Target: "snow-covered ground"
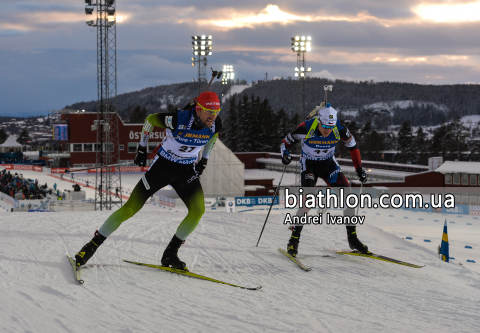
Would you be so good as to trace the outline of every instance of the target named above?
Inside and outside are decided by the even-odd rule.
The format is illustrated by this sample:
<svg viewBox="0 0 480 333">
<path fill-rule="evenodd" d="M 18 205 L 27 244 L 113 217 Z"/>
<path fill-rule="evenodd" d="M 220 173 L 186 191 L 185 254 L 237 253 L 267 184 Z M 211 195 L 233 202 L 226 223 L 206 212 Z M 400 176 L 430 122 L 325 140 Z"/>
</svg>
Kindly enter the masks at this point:
<svg viewBox="0 0 480 333">
<path fill-rule="evenodd" d="M 169 210 L 148 205 L 111 235 L 83 269 L 84 285 L 77 285 L 66 255 L 76 253 L 94 234 L 111 212 L 11 213 L 0 215 L 0 296 L 0 332 L 9 332 L 239 332 L 480 332 L 480 220 L 472 216 L 463 216 L 408 212 L 403 210 L 385 210 L 359 211 L 367 216 L 365 225 L 358 227 L 358 236 L 374 252 L 409 262 L 427 266 L 417 269 L 369 259 L 336 255 L 332 258 L 321 257 L 334 249 L 348 249 L 344 226 L 306 226 L 302 234 L 299 257 L 312 271 L 302 271 L 278 251 L 278 246 L 285 247 L 290 234 L 283 222 L 287 209 L 272 210 L 259 246 L 255 247 L 267 213 L 267 209 L 231 214 L 217 210 L 207 210 L 199 225 L 179 251 L 179 255 L 187 264 L 191 271 L 229 282 L 247 286 L 264 286 L 260 291 L 249 291 L 125 263 L 122 259 L 152 263 L 159 263 L 163 251 L 186 213 L 185 207 Z M 444 263 L 437 258 L 436 247 L 440 243 L 445 217 L 448 223 L 451 263 Z M 465 259 L 477 260 L 468 264 Z"/>
</svg>

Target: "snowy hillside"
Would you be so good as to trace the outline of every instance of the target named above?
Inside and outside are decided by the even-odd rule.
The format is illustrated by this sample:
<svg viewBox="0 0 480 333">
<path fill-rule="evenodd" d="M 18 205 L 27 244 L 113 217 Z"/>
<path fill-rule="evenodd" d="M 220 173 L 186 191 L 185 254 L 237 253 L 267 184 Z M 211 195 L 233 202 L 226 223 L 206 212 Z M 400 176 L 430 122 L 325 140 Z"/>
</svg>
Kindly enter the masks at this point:
<svg viewBox="0 0 480 333">
<path fill-rule="evenodd" d="M 228 98 L 235 94 L 239 94 L 245 89 L 250 87 L 252 85 L 233 85 L 235 86 L 231 86 L 228 91 L 222 98 L 222 103 L 225 103 Z"/>
<path fill-rule="evenodd" d="M 480 221 L 469 216 L 463 217 L 449 216 L 452 243 L 460 245 L 473 240 L 471 258 L 477 258 L 477 264 L 462 265 L 441 262 L 433 249 L 421 246 L 424 237 L 431 239 L 430 248 L 439 244 L 445 217 L 438 214 L 408 213 L 400 210 L 368 212 L 366 225 L 358 227 L 359 238 L 375 252 L 409 262 L 427 266 L 417 269 L 369 259 L 336 255 L 332 258 L 322 257 L 334 249 L 348 249 L 344 226 L 307 226 L 302 234 L 299 257 L 312 271 L 302 271 L 278 251 L 278 246 L 285 247 L 290 232 L 282 223 L 286 209 L 273 210 L 258 248 L 255 247 L 267 210 L 231 214 L 208 209 L 198 227 L 178 253 L 193 272 L 229 282 L 247 286 L 264 286 L 260 291 L 249 291 L 126 263 L 122 259 L 158 264 L 163 251 L 187 211 L 183 208 L 170 210 L 147 204 L 143 210 L 122 225 L 99 249 L 83 270 L 84 286 L 76 283 L 66 255 L 76 253 L 92 236 L 111 212 L 10 213 L 0 214 L 0 287 L 2 298 L 0 305 L 0 332 L 334 332 L 480 332 L 480 275 L 469 268 L 480 264 L 478 242 L 480 234 Z M 413 236 L 412 242 L 402 239 L 405 235 Z M 451 248 L 450 256 L 457 256 Z"/>
<path fill-rule="evenodd" d="M 438 105 L 434 103 L 430 102 L 415 101 L 409 100 L 402 101 L 379 102 L 371 104 L 365 105 L 364 108 L 368 113 L 378 115 L 389 115 L 394 116 L 394 108 L 404 109 L 412 107 L 416 104 L 423 107 L 430 106 L 440 111 L 447 112 L 448 108 L 444 105 Z"/>
<path fill-rule="evenodd" d="M 438 105 L 434 103 L 430 102 L 415 101 L 409 100 L 402 100 L 400 101 L 378 102 L 377 103 L 369 104 L 363 106 L 367 113 L 378 116 L 383 116 L 388 115 L 393 116 L 396 108 L 403 109 L 411 107 L 418 103 L 418 106 L 425 107 L 429 106 L 437 110 L 444 112 L 448 112 L 448 108 L 444 105 Z M 358 110 L 354 109 L 339 109 L 341 117 L 350 118 L 354 119 L 358 114 Z M 474 118 L 477 116 L 469 116 Z"/>
</svg>

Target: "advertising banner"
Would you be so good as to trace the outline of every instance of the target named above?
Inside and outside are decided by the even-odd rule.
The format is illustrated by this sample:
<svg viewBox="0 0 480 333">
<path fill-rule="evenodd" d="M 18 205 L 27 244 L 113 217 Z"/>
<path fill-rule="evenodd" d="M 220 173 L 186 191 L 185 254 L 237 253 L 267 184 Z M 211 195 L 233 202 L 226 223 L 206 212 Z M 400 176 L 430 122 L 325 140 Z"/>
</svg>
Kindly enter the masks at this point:
<svg viewBox="0 0 480 333">
<path fill-rule="evenodd" d="M 176 205 L 175 198 L 171 198 L 160 196 L 159 197 L 159 205 L 172 208 L 175 208 Z"/>
<path fill-rule="evenodd" d="M 470 208 L 470 215 L 473 215 L 480 216 L 480 206 L 472 206 L 468 207 Z"/>
<path fill-rule="evenodd" d="M 65 173 L 66 170 L 70 170 L 67 168 L 52 168 L 51 171 L 52 174 L 56 174 Z"/>
<path fill-rule="evenodd" d="M 235 200 L 227 199 L 226 203 L 225 207 L 226 205 L 226 212 L 231 213 L 235 213 Z"/>
<path fill-rule="evenodd" d="M 446 208 L 444 207 L 436 209 L 432 209 L 433 212 L 448 214 L 468 215 L 469 215 L 469 206 L 467 205 L 457 205 L 453 208 Z"/>
<path fill-rule="evenodd" d="M 7 170 L 13 170 L 13 165 L 9 164 L 1 164 L 0 166 L 6 169 Z"/>
<path fill-rule="evenodd" d="M 33 165 L 13 165 L 13 169 L 16 170 L 33 170 Z"/>
<path fill-rule="evenodd" d="M 15 208 L 18 208 L 19 206 L 19 201 L 15 199 L 4 193 L 1 193 L 0 191 L 0 200 L 11 206 Z"/>
<path fill-rule="evenodd" d="M 256 197 L 237 197 L 235 198 L 235 202 L 236 206 L 243 206 L 264 205 L 270 205 L 272 204 L 273 196 L 260 196 Z M 277 196 L 274 201 L 274 205 L 278 205 L 279 203 L 278 196 Z"/>
</svg>

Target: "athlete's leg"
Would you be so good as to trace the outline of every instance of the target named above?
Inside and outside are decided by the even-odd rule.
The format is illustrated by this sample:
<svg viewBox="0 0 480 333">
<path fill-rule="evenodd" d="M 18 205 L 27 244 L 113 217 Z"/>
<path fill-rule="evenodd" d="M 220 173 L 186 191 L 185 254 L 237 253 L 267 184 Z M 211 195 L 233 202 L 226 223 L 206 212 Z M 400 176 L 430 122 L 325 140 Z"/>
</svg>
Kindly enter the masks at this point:
<svg viewBox="0 0 480 333">
<path fill-rule="evenodd" d="M 137 184 L 128 201 L 118 210 L 110 215 L 99 230 L 95 232 L 95 234 L 91 241 L 84 245 L 80 251 L 76 253 L 75 257 L 77 266 L 86 264 L 106 238 L 118 228 L 121 224 L 123 222 L 131 217 L 141 209 L 148 198 L 161 188 L 168 184 L 172 178 L 172 174 L 161 168 L 161 165 L 154 160 L 154 163 Z"/>
<path fill-rule="evenodd" d="M 303 190 L 304 198 L 306 194 L 315 194 L 314 188 L 316 184 L 317 180 L 317 176 L 315 174 L 313 169 L 305 164 L 304 160 L 300 162 L 302 166 L 301 179 L 301 185 Z M 287 247 L 287 252 L 291 255 L 295 257 L 298 252 L 299 241 L 301 233 L 303 227 L 302 225 L 292 226 L 292 233 L 288 242 Z M 309 212 L 310 208 L 305 207 L 305 199 L 303 202 L 303 208 L 298 208 L 296 215 L 300 217 Z"/>
<path fill-rule="evenodd" d="M 188 209 L 188 213 L 187 215 L 177 229 L 176 236 L 183 241 L 194 231 L 205 211 L 204 197 L 204 193 L 199 179 L 193 171 L 188 173 L 188 177 L 176 181 L 171 184 Z"/>
<path fill-rule="evenodd" d="M 356 225 L 346 225 L 348 242 L 351 249 L 356 250 L 363 253 L 368 253 L 368 247 L 364 244 L 358 239 L 356 229 Z M 348 196 L 351 192 L 348 181 L 343 173 L 339 172 L 335 182 L 331 183 L 331 186 L 333 187 L 344 188 L 344 197 Z M 344 216 L 349 216 L 351 217 L 355 215 L 355 209 L 346 207 L 344 210 Z"/>
<path fill-rule="evenodd" d="M 189 212 L 177 229 L 176 234 L 175 234 L 165 250 L 162 256 L 161 262 L 163 266 L 171 267 L 188 270 L 185 263 L 178 258 L 178 251 L 180 247 L 185 241 L 188 236 L 192 233 L 197 226 L 201 218 L 205 211 L 204 198 L 204 193 L 197 175 L 192 168 L 192 170 L 185 171 L 185 175 L 173 182 L 171 184 L 179 196 L 186 205 Z"/>
<path fill-rule="evenodd" d="M 111 234 L 125 221 L 133 216 L 142 208 L 149 197 L 150 197 L 160 189 L 169 184 L 172 178 L 172 172 L 161 168 L 161 164 L 154 163 L 139 181 L 135 187 L 126 203 L 119 209 L 110 215 L 98 231 L 102 236 L 107 237 Z"/>
</svg>

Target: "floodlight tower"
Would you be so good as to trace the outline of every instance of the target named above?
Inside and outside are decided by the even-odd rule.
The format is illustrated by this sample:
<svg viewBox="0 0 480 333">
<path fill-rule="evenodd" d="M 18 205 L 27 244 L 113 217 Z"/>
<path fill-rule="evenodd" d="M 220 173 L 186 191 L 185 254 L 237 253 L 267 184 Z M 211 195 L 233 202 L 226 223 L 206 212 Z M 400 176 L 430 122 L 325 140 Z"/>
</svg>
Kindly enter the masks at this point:
<svg viewBox="0 0 480 333">
<path fill-rule="evenodd" d="M 223 71 L 222 84 L 231 85 L 229 86 L 233 85 L 234 81 L 234 77 L 233 66 L 231 65 L 224 65 L 223 67 Z"/>
<path fill-rule="evenodd" d="M 291 44 L 293 53 L 294 51 L 297 55 L 297 65 L 295 69 L 295 75 L 301 82 L 302 88 L 300 94 L 301 106 L 304 120 L 306 117 L 306 108 L 305 104 L 306 100 L 305 91 L 305 83 L 306 73 L 311 71 L 311 68 L 306 68 L 306 52 L 311 51 L 311 36 L 296 36 L 291 38 L 292 42 Z"/>
<path fill-rule="evenodd" d="M 97 28 L 97 119 L 91 127 L 92 131 L 97 131 L 97 143 L 95 144 L 96 164 L 100 168 L 96 170 L 96 185 L 95 202 L 96 210 L 111 210 L 114 206 L 122 206 L 122 197 L 115 198 L 112 192 L 117 188 L 121 189 L 121 176 L 119 168 L 105 167 L 119 162 L 119 146 L 117 110 L 116 47 L 116 0 L 85 0 L 86 6 L 85 11 L 86 15 L 92 15 L 96 6 L 97 12 L 96 21 L 87 18 L 86 25 Z"/>
<path fill-rule="evenodd" d="M 194 56 L 190 59 L 192 59 L 192 66 L 197 66 L 198 70 L 198 83 L 199 95 L 201 92 L 202 82 L 207 82 L 206 76 L 207 60 L 207 56 L 212 55 L 212 35 L 196 35 L 192 37 L 192 52 Z"/>
</svg>

